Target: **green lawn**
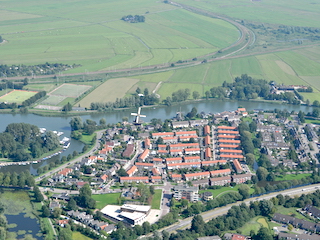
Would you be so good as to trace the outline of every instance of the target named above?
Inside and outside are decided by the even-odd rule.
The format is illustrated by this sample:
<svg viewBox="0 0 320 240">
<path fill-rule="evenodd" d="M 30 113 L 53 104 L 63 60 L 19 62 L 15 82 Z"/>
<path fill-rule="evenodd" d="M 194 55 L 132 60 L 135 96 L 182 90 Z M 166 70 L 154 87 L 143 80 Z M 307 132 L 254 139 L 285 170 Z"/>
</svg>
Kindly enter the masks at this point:
<svg viewBox="0 0 320 240">
<path fill-rule="evenodd" d="M 92 240 L 92 238 L 90 238 L 84 235 L 79 232 L 73 232 L 72 235 L 72 239 L 77 240 Z"/>
<path fill-rule="evenodd" d="M 275 212 L 286 215 L 290 215 L 290 216 L 294 215 L 295 218 L 307 220 L 309 220 L 301 214 L 296 211 L 297 208 L 292 207 L 290 208 L 286 208 L 283 206 L 276 206 L 277 211 Z"/>
<path fill-rule="evenodd" d="M 80 140 L 82 141 L 80 142 L 86 143 L 84 144 L 90 145 L 92 141 L 92 140 L 96 134 L 97 133 L 94 133 L 90 135 L 84 134 L 83 134 Z"/>
<path fill-rule="evenodd" d="M 242 227 L 236 230 L 240 230 L 242 235 L 250 235 L 250 231 L 252 230 L 256 233 L 258 232 L 261 227 L 266 227 L 273 235 L 273 227 L 280 226 L 282 226 L 279 224 L 270 222 L 267 218 L 260 216 L 256 216 L 258 217 L 253 218 Z"/>
<path fill-rule="evenodd" d="M 118 205 L 118 200 L 121 195 L 121 193 L 110 193 L 106 194 L 92 195 L 93 199 L 95 199 L 97 203 L 96 206 L 99 209 L 101 209 L 107 205 Z"/>
<path fill-rule="evenodd" d="M 38 92 L 34 91 L 16 90 L 12 90 L 10 93 L 8 90 L 8 94 L 1 96 L 0 99 L 1 102 L 5 102 L 21 104 L 24 101 L 35 95 Z"/>
<path fill-rule="evenodd" d="M 311 176 L 311 174 L 305 173 L 307 174 L 302 174 L 298 173 L 300 174 L 295 175 L 297 174 L 286 174 L 283 178 L 283 176 L 276 177 L 276 179 L 274 180 L 279 181 L 284 181 L 284 180 L 288 181 L 296 179 L 297 180 L 307 177 Z"/>
<path fill-rule="evenodd" d="M 162 190 L 160 189 L 156 189 L 152 199 L 151 206 L 152 209 L 160 209 L 161 200 Z"/>
<path fill-rule="evenodd" d="M 234 187 L 223 187 L 219 189 L 214 189 L 200 190 L 199 193 L 200 194 L 204 192 L 212 192 L 213 196 L 213 197 L 217 197 L 218 195 L 220 196 L 226 193 L 231 192 L 238 192 L 238 188 L 242 185 L 237 185 Z M 254 191 L 254 189 L 250 188 L 250 193 L 251 195 Z"/>
</svg>

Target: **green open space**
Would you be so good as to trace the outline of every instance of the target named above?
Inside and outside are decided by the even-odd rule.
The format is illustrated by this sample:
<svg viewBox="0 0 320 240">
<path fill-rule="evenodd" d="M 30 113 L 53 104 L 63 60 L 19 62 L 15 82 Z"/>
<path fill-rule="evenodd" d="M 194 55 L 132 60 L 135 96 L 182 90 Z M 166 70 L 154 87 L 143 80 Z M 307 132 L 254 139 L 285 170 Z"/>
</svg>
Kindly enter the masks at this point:
<svg viewBox="0 0 320 240">
<path fill-rule="evenodd" d="M 122 193 L 107 193 L 109 194 L 104 194 L 92 195 L 92 198 L 96 200 L 96 208 L 101 209 L 107 205 L 119 205 L 119 203 L 118 199 L 120 198 L 121 194 Z"/>
<path fill-rule="evenodd" d="M 81 95 L 86 91 L 90 89 L 91 87 L 87 85 L 66 84 L 65 84 L 63 84 L 61 85 L 51 92 L 49 93 L 50 95 L 68 97 L 73 97 L 75 98 Z"/>
<path fill-rule="evenodd" d="M 282 226 L 279 224 L 271 223 L 267 218 L 260 216 L 258 216 L 253 218 L 243 226 L 240 228 L 236 230 L 238 230 L 242 233 L 241 234 L 249 236 L 250 235 L 250 231 L 252 230 L 256 233 L 258 232 L 261 227 L 266 227 L 272 234 L 273 232 L 273 227 L 278 226 Z"/>
<path fill-rule="evenodd" d="M 287 174 L 284 176 L 280 176 L 276 177 L 276 179 L 274 180 L 279 181 L 286 181 L 295 180 L 293 179 L 299 180 L 306 177 L 309 177 L 313 174 L 305 173 L 300 173 L 296 174 Z"/>
<path fill-rule="evenodd" d="M 281 214 L 288 215 L 292 216 L 299 219 L 303 219 L 308 221 L 310 219 L 308 219 L 304 216 L 295 210 L 298 209 L 293 207 L 289 208 L 285 208 L 284 206 L 276 206 L 277 211 L 276 212 Z"/>
<path fill-rule="evenodd" d="M 154 209 L 160 209 L 161 199 L 162 194 L 162 190 L 161 189 L 157 189 L 156 188 L 155 193 L 152 197 L 151 208 Z"/>
<path fill-rule="evenodd" d="M 200 190 L 199 193 L 200 194 L 204 192 L 212 192 L 213 196 L 213 197 L 222 196 L 224 194 L 231 192 L 238 192 L 238 188 L 242 185 L 237 185 L 234 187 L 222 187 L 219 189 L 214 189 Z M 252 185 L 248 185 L 250 188 L 250 193 L 251 195 L 254 191 L 254 189 L 250 187 Z"/>
<path fill-rule="evenodd" d="M 90 238 L 84 235 L 79 232 L 72 232 L 72 239 L 81 240 L 92 240 L 92 238 Z"/>
<path fill-rule="evenodd" d="M 34 91 L 17 90 L 13 90 L 7 94 L 0 97 L 0 101 L 2 102 L 15 103 L 20 104 L 24 101 L 35 95 L 38 92 Z"/>
</svg>

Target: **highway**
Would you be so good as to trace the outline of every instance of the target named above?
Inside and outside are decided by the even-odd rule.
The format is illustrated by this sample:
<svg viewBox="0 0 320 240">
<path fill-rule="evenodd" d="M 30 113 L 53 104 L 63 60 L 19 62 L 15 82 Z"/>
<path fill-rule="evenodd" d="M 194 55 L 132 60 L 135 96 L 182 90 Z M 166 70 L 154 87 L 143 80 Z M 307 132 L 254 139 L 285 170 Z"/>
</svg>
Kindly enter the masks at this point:
<svg viewBox="0 0 320 240">
<path fill-rule="evenodd" d="M 101 130 L 96 132 L 97 136 L 95 145 L 94 146 L 90 151 L 86 153 L 81 155 L 74 159 L 68 162 L 63 164 L 56 168 L 36 178 L 35 181 L 38 182 L 42 179 L 52 175 L 71 165 L 81 161 L 84 157 L 85 156 L 92 155 L 100 146 L 100 141 L 99 139 L 101 138 L 102 134 L 105 130 Z"/>
<path fill-rule="evenodd" d="M 243 203 L 249 204 L 251 200 L 252 201 L 259 200 L 267 200 L 278 195 L 279 194 L 292 196 L 310 193 L 320 189 L 320 184 L 315 184 L 313 185 L 312 185 L 296 188 L 289 189 L 282 191 L 268 194 L 253 198 L 246 199 Z M 239 205 L 243 202 L 235 202 L 237 203 L 229 204 L 229 205 L 205 212 L 201 213 L 202 216 L 204 221 L 207 222 L 213 218 L 226 214 L 229 209 L 233 206 Z M 176 231 L 180 229 L 185 229 L 190 227 L 191 226 L 191 222 L 193 217 L 189 217 L 179 222 L 164 228 L 158 231 L 160 231 L 165 230 L 170 233 Z"/>
</svg>

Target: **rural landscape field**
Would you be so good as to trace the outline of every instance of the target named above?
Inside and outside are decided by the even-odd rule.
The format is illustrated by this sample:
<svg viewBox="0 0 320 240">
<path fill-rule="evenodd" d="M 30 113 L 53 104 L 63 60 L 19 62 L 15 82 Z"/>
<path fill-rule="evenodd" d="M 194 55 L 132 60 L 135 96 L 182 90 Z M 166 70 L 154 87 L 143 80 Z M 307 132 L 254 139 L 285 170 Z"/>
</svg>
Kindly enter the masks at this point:
<svg viewBox="0 0 320 240">
<path fill-rule="evenodd" d="M 312 86 L 313 93 L 300 93 L 303 97 L 311 102 L 320 99 L 320 60 L 319 29 L 320 4 L 316 1 L 258 1 L 240 0 L 235 2 L 230 0 L 199 1 L 191 0 L 171 2 L 136 0 L 129 3 L 122 1 L 105 1 L 97 0 L 88 2 L 75 0 L 53 2 L 12 0 L 3 2 L 0 8 L 0 34 L 5 41 L 0 46 L 0 64 L 15 65 L 23 64 L 28 65 L 42 64 L 46 62 L 55 63 L 74 64 L 81 65 L 59 73 L 59 80 L 45 79 L 41 82 L 32 80 L 24 89 L 36 91 L 44 90 L 48 93 L 47 97 L 38 103 L 38 108 L 45 106 L 57 106 L 56 111 L 69 101 L 72 105 L 89 108 L 92 102 L 112 102 L 119 98 L 131 96 L 137 88 L 148 89 L 150 93 L 155 93 L 163 100 L 177 90 L 186 88 L 199 92 L 202 98 L 211 87 L 221 86 L 224 81 L 231 82 L 243 73 L 252 77 L 274 81 L 278 84 Z M 74 80 L 76 95 L 69 93 L 55 95 L 53 91 L 66 82 L 63 75 L 79 75 L 78 80 Z M 286 36 L 275 33 L 285 27 L 290 29 L 300 27 L 313 33 L 309 36 L 297 33 Z M 131 15 L 144 15 L 146 22 L 132 23 L 121 20 L 122 16 Z M 86 82 L 81 74 L 93 74 L 99 74 L 97 81 Z M 117 77 L 111 74 L 118 72 L 124 72 Z M 86 85 L 85 90 L 80 88 Z"/>
</svg>

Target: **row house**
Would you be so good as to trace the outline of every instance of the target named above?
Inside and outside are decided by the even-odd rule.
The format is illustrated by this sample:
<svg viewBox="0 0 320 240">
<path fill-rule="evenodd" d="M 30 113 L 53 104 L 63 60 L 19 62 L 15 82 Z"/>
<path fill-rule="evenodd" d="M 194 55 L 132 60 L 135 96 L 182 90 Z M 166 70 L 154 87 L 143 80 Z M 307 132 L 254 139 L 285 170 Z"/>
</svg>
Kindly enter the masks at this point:
<svg viewBox="0 0 320 240">
<path fill-rule="evenodd" d="M 134 154 L 134 149 L 135 151 L 134 146 L 134 144 L 128 144 L 125 150 L 122 154 L 122 156 L 126 158 L 130 158 L 130 156 Z"/>
<path fill-rule="evenodd" d="M 208 178 L 204 178 L 206 179 L 201 179 L 193 181 L 192 182 L 192 186 L 201 187 L 207 187 L 209 185 L 209 181 Z"/>
<path fill-rule="evenodd" d="M 178 143 L 178 138 L 174 136 L 172 137 L 163 137 L 163 142 L 166 143 Z"/>
<path fill-rule="evenodd" d="M 223 160 L 229 160 L 242 159 L 240 160 L 244 159 L 244 156 L 243 155 L 239 155 L 225 154 L 220 154 L 220 159 Z"/>
<path fill-rule="evenodd" d="M 172 132 L 161 132 L 157 133 L 152 133 L 152 138 L 154 139 L 158 139 L 160 136 L 161 138 L 168 137 L 173 137 L 174 135 L 174 133 Z"/>
<path fill-rule="evenodd" d="M 210 173 L 209 171 L 207 172 L 199 172 L 195 173 L 185 174 L 183 176 L 186 181 L 190 181 L 195 179 L 199 179 L 208 178 L 210 177 Z"/>
<path fill-rule="evenodd" d="M 231 136 L 236 135 L 238 136 L 239 135 L 239 131 L 226 130 L 218 129 L 217 133 L 219 134 L 217 135 L 233 135 Z"/>
<path fill-rule="evenodd" d="M 174 129 L 177 128 L 185 128 L 189 127 L 189 121 L 172 121 L 172 126 Z"/>
<path fill-rule="evenodd" d="M 151 182 L 154 183 L 158 183 L 162 181 L 162 180 L 161 176 L 151 176 Z"/>
<path fill-rule="evenodd" d="M 152 160 L 154 165 L 159 165 L 163 163 L 163 159 L 161 158 L 153 158 Z"/>
<path fill-rule="evenodd" d="M 207 134 L 204 138 L 204 145 L 207 146 L 211 144 L 211 137 L 208 135 Z"/>
<path fill-rule="evenodd" d="M 212 153 L 211 148 L 207 147 L 205 150 L 205 160 L 211 160 L 212 158 Z"/>
<path fill-rule="evenodd" d="M 231 174 L 231 170 L 229 169 L 224 169 L 220 170 L 210 171 L 211 177 L 222 175 L 220 176 L 229 175 Z"/>
<path fill-rule="evenodd" d="M 178 131 L 180 132 L 175 132 L 175 134 L 177 137 L 192 136 L 197 136 L 197 132 L 195 131 Z"/>
<path fill-rule="evenodd" d="M 230 184 L 231 182 L 231 176 L 224 176 L 222 177 L 210 178 L 210 185 L 213 186 L 223 186 L 227 184 Z"/>
<path fill-rule="evenodd" d="M 187 162 L 189 163 L 183 162 L 185 163 L 179 163 L 167 164 L 167 168 L 169 169 L 173 169 L 188 168 L 188 169 L 191 168 L 200 168 L 201 166 L 201 162 Z"/>
<path fill-rule="evenodd" d="M 236 149 L 240 148 L 240 145 L 226 144 L 220 144 L 219 147 L 221 149 Z"/>
<path fill-rule="evenodd" d="M 167 145 L 163 144 L 158 144 L 158 150 L 167 150 Z"/>
<path fill-rule="evenodd" d="M 207 125 L 209 121 L 206 119 L 200 119 L 198 120 L 190 120 L 190 127 L 202 126 Z"/>
<path fill-rule="evenodd" d="M 196 135 L 191 135 L 189 136 L 179 136 L 179 140 L 180 142 L 184 142 L 191 141 L 189 140 L 193 138 L 195 141 L 198 141 L 198 136 Z"/>
<path fill-rule="evenodd" d="M 204 130 L 202 131 L 204 131 L 204 135 L 210 135 L 211 134 L 211 130 L 209 125 L 205 125 L 207 126 L 204 126 Z"/>
<path fill-rule="evenodd" d="M 138 160 L 141 161 L 145 161 L 149 155 L 150 151 L 149 149 L 145 149 L 141 155 L 139 156 Z"/>
<path fill-rule="evenodd" d="M 141 182 L 148 183 L 149 181 L 149 177 L 146 177 L 142 176 L 140 177 L 120 177 L 120 183 L 129 182 L 127 183 L 136 182 Z"/>
<path fill-rule="evenodd" d="M 236 173 L 238 173 L 238 174 L 243 172 L 243 169 L 241 165 L 237 159 L 233 160 L 233 163 Z"/>
<path fill-rule="evenodd" d="M 224 154 L 237 155 L 242 155 L 242 150 L 232 149 L 220 149 L 219 152 L 220 150 L 220 154 Z"/>
<path fill-rule="evenodd" d="M 168 155 L 169 153 L 169 151 L 167 150 L 158 150 L 158 155 Z"/>
<path fill-rule="evenodd" d="M 188 148 L 184 149 L 185 156 L 186 155 L 195 155 L 200 154 L 200 148 Z"/>
<path fill-rule="evenodd" d="M 234 140 L 222 139 L 218 139 L 219 145 L 223 144 L 234 145 L 240 145 L 240 140 Z"/>
<path fill-rule="evenodd" d="M 183 161 L 182 157 L 177 157 L 173 158 L 166 158 L 165 160 L 167 165 L 168 164 L 182 163 L 182 159 Z"/>
<path fill-rule="evenodd" d="M 136 167 L 140 170 L 143 169 L 147 169 L 151 170 L 154 166 L 153 163 L 147 163 L 137 162 L 135 163 Z"/>
<path fill-rule="evenodd" d="M 184 161 L 185 162 L 200 162 L 201 161 L 200 156 L 185 156 L 183 157 Z"/>
<path fill-rule="evenodd" d="M 218 139 L 220 140 L 221 139 L 232 140 L 236 140 L 240 139 L 240 136 L 232 135 L 218 135 Z"/>
<path fill-rule="evenodd" d="M 238 129 L 236 127 L 228 126 L 218 126 L 217 129 L 220 130 L 224 130 L 231 131 L 229 130 L 235 131 Z"/>
<path fill-rule="evenodd" d="M 238 184 L 244 183 L 249 180 L 251 180 L 252 174 L 240 174 L 238 175 L 233 175 L 232 177 L 232 181 Z"/>
<path fill-rule="evenodd" d="M 170 155 L 175 156 L 182 156 L 183 154 L 183 149 L 170 149 Z"/>
<path fill-rule="evenodd" d="M 181 181 L 182 179 L 182 175 L 180 174 L 171 174 L 171 179 L 174 181 Z"/>
<path fill-rule="evenodd" d="M 202 161 L 201 163 L 203 168 L 203 166 L 211 166 L 220 165 L 224 165 L 228 162 L 225 160 L 215 160 L 213 161 Z"/>
<path fill-rule="evenodd" d="M 320 225 L 319 223 L 315 223 L 308 221 L 300 219 L 295 218 L 291 216 L 275 213 L 272 219 L 273 220 L 277 222 L 279 222 L 283 224 L 292 224 L 294 227 L 302 229 L 313 232 L 320 232 Z"/>
<path fill-rule="evenodd" d="M 133 165 L 126 173 L 127 173 L 129 177 L 133 176 L 138 170 L 137 166 Z"/>
<path fill-rule="evenodd" d="M 170 144 L 169 146 L 170 150 L 174 149 L 178 149 L 193 148 L 200 148 L 200 147 L 199 143 L 181 143 L 177 144 Z"/>
</svg>

